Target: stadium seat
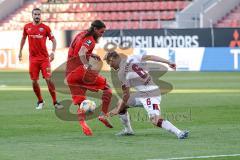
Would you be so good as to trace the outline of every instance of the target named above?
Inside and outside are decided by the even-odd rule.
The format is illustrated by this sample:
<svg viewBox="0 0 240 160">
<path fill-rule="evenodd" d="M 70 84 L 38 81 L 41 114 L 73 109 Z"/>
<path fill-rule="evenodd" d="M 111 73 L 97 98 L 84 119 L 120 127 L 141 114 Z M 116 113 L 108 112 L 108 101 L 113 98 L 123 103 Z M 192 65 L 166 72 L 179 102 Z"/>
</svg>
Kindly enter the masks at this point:
<svg viewBox="0 0 240 160">
<path fill-rule="evenodd" d="M 222 18 L 223 19 L 219 21 L 213 26 L 220 27 L 239 27 L 240 25 L 239 21 L 240 15 L 240 6 L 236 6 L 236 8 L 231 11 Z"/>
<path fill-rule="evenodd" d="M 17 28 L 22 29 L 21 27 L 27 22 L 31 21 L 31 11 L 33 7 L 39 6 L 43 9 L 42 15 L 43 21 L 50 24 L 57 29 L 74 29 L 79 28 L 79 24 L 81 24 L 81 27 L 86 28 L 91 21 L 95 19 L 101 19 L 105 21 L 110 24 L 112 28 L 117 29 L 125 28 L 129 29 L 133 28 L 135 29 L 143 27 L 146 28 L 152 28 L 156 27 L 159 28 L 159 20 L 170 21 L 175 19 L 175 12 L 182 9 L 192 1 L 190 0 L 163 0 L 159 1 L 155 0 L 123 0 L 119 1 L 113 0 L 69 0 L 57 1 L 60 3 L 50 3 L 46 0 L 38 0 L 34 2 L 30 1 L 24 4 L 21 8 L 17 9 L 15 13 L 7 18 L 4 19 L 5 23 L 1 23 L 0 29 L 8 28 L 13 29 Z M 240 14 L 232 14 L 231 19 L 238 19 Z M 235 26 L 239 25 L 238 21 L 232 21 L 230 26 Z M 16 22 L 13 25 L 12 22 Z"/>
</svg>

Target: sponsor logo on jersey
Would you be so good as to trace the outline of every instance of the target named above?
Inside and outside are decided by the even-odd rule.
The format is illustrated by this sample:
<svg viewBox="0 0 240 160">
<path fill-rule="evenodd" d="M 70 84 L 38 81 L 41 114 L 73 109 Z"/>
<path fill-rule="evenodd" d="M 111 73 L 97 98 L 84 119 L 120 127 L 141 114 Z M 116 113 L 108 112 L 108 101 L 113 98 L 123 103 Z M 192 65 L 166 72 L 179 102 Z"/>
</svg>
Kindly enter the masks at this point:
<svg viewBox="0 0 240 160">
<path fill-rule="evenodd" d="M 90 40 L 88 40 L 84 43 L 88 46 L 90 46 L 92 43 L 92 41 Z"/>
<path fill-rule="evenodd" d="M 41 34 L 37 35 L 29 35 L 29 37 L 39 39 L 43 38 L 43 35 L 39 35 Z"/>
<path fill-rule="evenodd" d="M 44 28 L 39 28 L 39 31 L 42 32 L 44 31 Z"/>
</svg>

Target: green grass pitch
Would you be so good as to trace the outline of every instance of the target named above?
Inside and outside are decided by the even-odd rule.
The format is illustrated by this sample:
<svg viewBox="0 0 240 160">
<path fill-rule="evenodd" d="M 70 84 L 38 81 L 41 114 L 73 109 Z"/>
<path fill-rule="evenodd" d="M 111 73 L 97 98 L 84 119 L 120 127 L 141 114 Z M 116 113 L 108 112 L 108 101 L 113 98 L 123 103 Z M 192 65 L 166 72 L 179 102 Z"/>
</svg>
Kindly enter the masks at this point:
<svg viewBox="0 0 240 160">
<path fill-rule="evenodd" d="M 83 135 L 80 127 L 77 122 L 69 122 L 60 120 L 56 117 L 49 93 L 45 90 L 41 92 L 46 102 L 44 110 L 35 110 L 36 99 L 31 89 L 31 84 L 28 73 L 20 72 L 0 72 L 0 160 L 108 160 L 128 160 L 161 159 L 187 157 L 240 154 L 240 74 L 237 72 L 211 72 L 169 72 L 161 78 L 174 86 L 174 90 L 170 93 L 162 97 L 161 109 L 162 114 L 174 124 L 181 129 L 186 129 L 190 131 L 190 137 L 185 140 L 179 140 L 174 136 L 161 129 L 154 127 L 148 120 L 145 111 L 141 108 L 134 108 L 129 110 L 132 117 L 132 125 L 137 135 L 128 137 L 117 137 L 113 135 L 122 129 L 118 117 L 111 118 L 114 129 L 106 128 L 99 122 L 95 119 L 88 122 L 94 133 L 94 137 L 87 137 Z M 240 156 L 232 157 L 206 158 L 204 159 L 224 160 L 222 159 L 236 160 L 240 159 Z M 58 93 L 58 99 L 65 99 L 71 96 Z M 45 82 L 41 79 L 40 83 L 43 88 L 47 88 Z"/>
</svg>

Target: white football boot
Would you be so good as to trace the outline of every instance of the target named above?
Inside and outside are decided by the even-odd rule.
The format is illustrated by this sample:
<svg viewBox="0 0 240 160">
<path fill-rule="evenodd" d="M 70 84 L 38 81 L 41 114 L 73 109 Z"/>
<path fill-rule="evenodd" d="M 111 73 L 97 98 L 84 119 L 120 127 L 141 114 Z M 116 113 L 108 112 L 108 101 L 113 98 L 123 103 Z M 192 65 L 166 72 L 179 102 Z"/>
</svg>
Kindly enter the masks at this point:
<svg viewBox="0 0 240 160">
<path fill-rule="evenodd" d="M 55 109 L 63 109 L 65 107 L 63 105 L 58 102 L 57 101 L 54 105 Z"/>
<path fill-rule="evenodd" d="M 178 139 L 186 139 L 188 137 L 189 133 L 189 131 L 182 131 L 177 135 Z"/>
<path fill-rule="evenodd" d="M 119 136 L 130 136 L 134 135 L 134 132 L 131 130 L 127 130 L 125 127 L 123 130 L 116 134 L 114 135 Z"/>
<path fill-rule="evenodd" d="M 43 101 L 41 102 L 37 102 L 37 104 L 36 109 L 39 110 L 43 109 L 44 103 L 46 102 Z"/>
</svg>

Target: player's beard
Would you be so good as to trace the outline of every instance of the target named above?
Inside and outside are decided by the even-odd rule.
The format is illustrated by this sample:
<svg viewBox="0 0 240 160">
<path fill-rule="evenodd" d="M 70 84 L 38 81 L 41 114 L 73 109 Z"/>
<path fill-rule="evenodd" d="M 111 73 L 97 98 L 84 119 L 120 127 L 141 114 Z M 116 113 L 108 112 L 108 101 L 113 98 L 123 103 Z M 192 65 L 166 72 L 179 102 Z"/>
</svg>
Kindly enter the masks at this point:
<svg viewBox="0 0 240 160">
<path fill-rule="evenodd" d="M 96 42 L 97 44 L 98 42 L 100 37 L 99 37 L 95 34 L 94 33 L 93 37 Z"/>
<path fill-rule="evenodd" d="M 37 24 L 41 23 L 40 22 L 40 18 L 34 18 L 34 22 Z"/>
</svg>

